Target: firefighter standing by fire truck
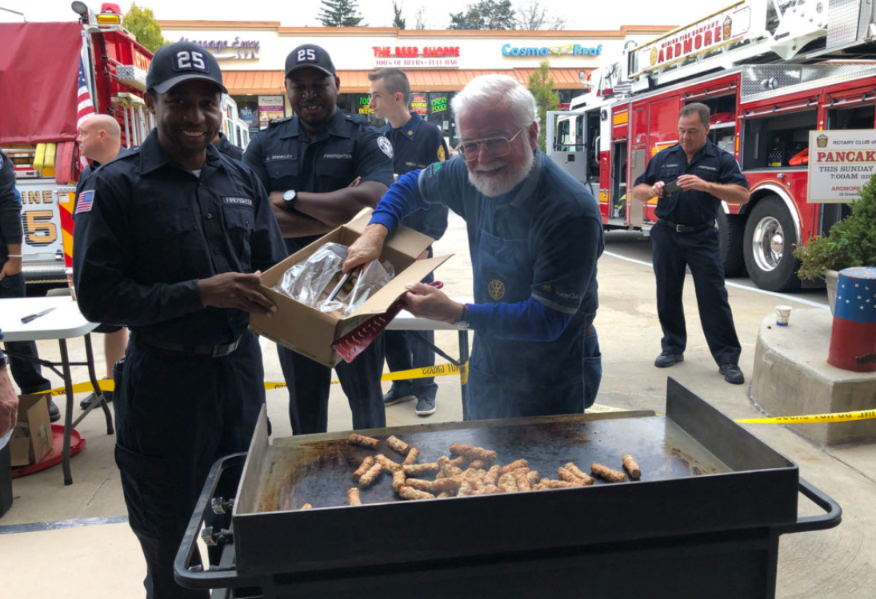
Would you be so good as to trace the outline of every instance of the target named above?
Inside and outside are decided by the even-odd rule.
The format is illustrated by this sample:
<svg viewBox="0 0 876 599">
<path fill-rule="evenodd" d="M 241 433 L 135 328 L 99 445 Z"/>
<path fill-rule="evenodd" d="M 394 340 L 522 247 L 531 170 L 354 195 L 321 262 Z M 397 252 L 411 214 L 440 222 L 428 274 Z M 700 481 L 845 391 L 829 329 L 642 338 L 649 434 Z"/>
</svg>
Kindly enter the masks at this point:
<svg viewBox="0 0 876 599">
<path fill-rule="evenodd" d="M 738 366 L 741 347 L 737 337 L 728 298 L 719 246 L 719 232 L 715 225 L 715 219 L 722 201 L 744 205 L 749 199 L 748 183 L 732 155 L 718 148 L 708 140 L 710 110 L 705 104 L 693 103 L 682 108 L 678 120 L 679 143 L 656 154 L 650 161 L 645 172 L 637 178 L 631 194 L 641 202 L 657 196 L 658 204 L 655 213 L 659 221 L 651 230 L 653 266 L 656 277 L 658 314 L 663 332 L 662 353 L 655 359 L 655 366 L 665 368 L 682 361 L 686 345 L 686 330 L 682 296 L 687 264 L 692 272 L 703 330 L 710 350 L 725 380 L 732 384 L 742 384 L 745 378 Z"/>
</svg>

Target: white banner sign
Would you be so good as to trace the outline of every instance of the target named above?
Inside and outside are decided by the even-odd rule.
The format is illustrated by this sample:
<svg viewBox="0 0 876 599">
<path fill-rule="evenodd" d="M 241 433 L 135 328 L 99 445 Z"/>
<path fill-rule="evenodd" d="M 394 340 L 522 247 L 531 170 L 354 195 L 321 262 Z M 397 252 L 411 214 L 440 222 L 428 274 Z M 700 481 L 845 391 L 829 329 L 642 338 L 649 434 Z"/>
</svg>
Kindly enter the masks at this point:
<svg viewBox="0 0 876 599">
<path fill-rule="evenodd" d="M 811 131 L 809 142 L 809 176 L 808 201 L 814 203 L 848 203 L 856 200 L 863 186 L 867 184 L 876 170 L 876 130 L 835 130 L 833 131 Z"/>
</svg>

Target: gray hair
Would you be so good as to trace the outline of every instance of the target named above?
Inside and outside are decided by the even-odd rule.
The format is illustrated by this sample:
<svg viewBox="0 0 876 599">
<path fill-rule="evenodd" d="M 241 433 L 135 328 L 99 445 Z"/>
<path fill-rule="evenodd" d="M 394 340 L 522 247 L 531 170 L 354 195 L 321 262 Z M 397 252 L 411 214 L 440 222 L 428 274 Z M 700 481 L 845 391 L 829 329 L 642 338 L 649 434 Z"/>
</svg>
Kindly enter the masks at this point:
<svg viewBox="0 0 876 599">
<path fill-rule="evenodd" d="M 679 113 L 678 118 L 689 117 L 695 114 L 698 115 L 701 122 L 704 126 L 708 126 L 710 119 L 710 110 L 708 106 L 702 103 L 691 103 L 684 106 Z"/>
<path fill-rule="evenodd" d="M 538 122 L 538 117 L 535 99 L 530 91 L 510 76 L 493 74 L 476 77 L 466 85 L 462 91 L 455 95 L 451 102 L 453 112 L 457 120 L 465 113 L 472 109 L 479 108 L 486 110 L 506 109 L 512 114 L 517 126 L 521 128 L 527 128 L 534 122 Z"/>
</svg>

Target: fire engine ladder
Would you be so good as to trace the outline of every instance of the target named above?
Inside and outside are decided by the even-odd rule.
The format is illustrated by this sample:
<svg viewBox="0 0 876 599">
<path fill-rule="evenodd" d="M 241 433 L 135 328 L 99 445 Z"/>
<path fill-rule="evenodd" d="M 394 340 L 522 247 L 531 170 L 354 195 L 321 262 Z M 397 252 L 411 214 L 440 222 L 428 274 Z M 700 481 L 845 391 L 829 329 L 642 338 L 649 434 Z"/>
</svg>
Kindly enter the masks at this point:
<svg viewBox="0 0 876 599">
<path fill-rule="evenodd" d="M 126 142 L 126 147 L 140 146 L 148 135 L 154 125 L 153 116 L 148 111 L 142 98 L 132 93 L 122 93 L 112 98 L 113 105 L 122 110 L 124 117 L 123 123 Z"/>
<path fill-rule="evenodd" d="M 627 65 L 634 93 L 645 91 L 684 79 L 722 69 L 729 69 L 747 62 L 758 62 L 791 61 L 810 43 L 828 35 L 828 11 L 824 0 L 745 0 L 689 25 L 678 29 L 637 48 L 630 49 L 627 53 Z M 747 32 L 737 39 L 713 49 L 687 55 L 684 59 L 677 61 L 667 61 L 666 65 L 646 66 L 644 58 L 669 37 L 707 22 L 710 18 L 730 10 L 747 28 Z M 871 0 L 830 0 L 830 10 L 834 11 L 834 5 L 844 2 L 867 2 Z"/>
<path fill-rule="evenodd" d="M 863 49 L 872 55 L 873 47 L 865 48 L 876 41 L 876 4 L 871 0 L 829 0 L 827 35 L 826 47 L 822 50 L 809 54 L 807 58 L 824 57 L 829 54 L 836 54 L 841 52 L 845 55 L 855 54 L 857 50 Z"/>
</svg>

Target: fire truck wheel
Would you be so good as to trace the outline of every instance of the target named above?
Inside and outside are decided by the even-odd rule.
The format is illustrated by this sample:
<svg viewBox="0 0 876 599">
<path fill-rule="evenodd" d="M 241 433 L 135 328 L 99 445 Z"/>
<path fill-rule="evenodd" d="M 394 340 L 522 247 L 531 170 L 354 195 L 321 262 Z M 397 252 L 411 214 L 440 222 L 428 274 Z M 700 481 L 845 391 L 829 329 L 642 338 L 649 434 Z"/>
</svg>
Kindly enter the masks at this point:
<svg viewBox="0 0 876 599">
<path fill-rule="evenodd" d="M 751 211 L 746 222 L 743 247 L 745 264 L 750 278 L 759 288 L 776 292 L 790 291 L 799 289 L 802 283 L 796 275 L 800 263 L 793 255 L 793 250 L 796 245 L 796 232 L 793 220 L 784 202 L 776 196 L 767 196 L 758 202 Z"/>
<path fill-rule="evenodd" d="M 724 271 L 726 277 L 740 277 L 746 274 L 743 250 L 745 222 L 744 217 L 740 215 L 729 215 L 719 210 L 716 219 L 720 235 L 720 250 Z"/>
</svg>

